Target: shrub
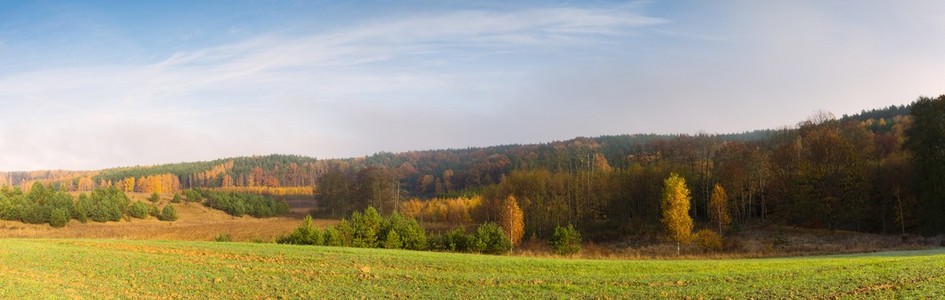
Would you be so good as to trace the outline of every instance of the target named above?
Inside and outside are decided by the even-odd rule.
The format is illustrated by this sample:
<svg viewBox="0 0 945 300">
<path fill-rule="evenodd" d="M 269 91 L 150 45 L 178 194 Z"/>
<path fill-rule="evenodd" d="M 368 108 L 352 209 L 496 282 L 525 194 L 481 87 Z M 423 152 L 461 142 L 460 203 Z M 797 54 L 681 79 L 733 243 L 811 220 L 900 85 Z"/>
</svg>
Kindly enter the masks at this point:
<svg viewBox="0 0 945 300">
<path fill-rule="evenodd" d="M 189 202 L 192 196 L 197 199 L 201 199 L 205 198 L 204 204 L 208 207 L 224 211 L 228 214 L 235 216 L 241 216 L 247 214 L 259 218 L 271 217 L 279 215 L 285 215 L 288 211 L 288 204 L 282 200 L 278 200 L 268 196 L 244 193 L 195 190 L 184 191 L 188 196 Z"/>
<path fill-rule="evenodd" d="M 49 216 L 48 208 L 31 203 L 28 202 L 21 206 L 21 221 L 26 223 L 37 224 L 47 223 Z"/>
<path fill-rule="evenodd" d="M 117 221 L 121 219 L 122 215 L 126 213 L 131 200 L 121 191 L 113 187 L 111 188 L 97 188 L 93 190 L 89 199 L 90 208 L 88 210 L 89 218 L 97 222 Z"/>
<path fill-rule="evenodd" d="M 495 223 L 490 222 L 479 226 L 476 233 L 472 249 L 474 251 L 489 254 L 502 254 L 510 251 L 512 247 L 511 241 L 509 239 L 506 235 L 502 227 Z"/>
<path fill-rule="evenodd" d="M 426 232 L 415 219 L 408 219 L 402 230 L 398 231 L 402 241 L 404 249 L 413 250 L 425 250 L 428 244 L 427 239 Z"/>
<path fill-rule="evenodd" d="M 7 196 L 0 192 L 0 219 L 9 220 L 14 220 L 19 218 L 19 211 L 15 209 L 14 205 L 13 196 Z M 5 185 L 4 188 L 8 188 Z"/>
<path fill-rule="evenodd" d="M 442 236 L 442 244 L 443 250 L 459 252 L 467 252 L 471 251 L 471 247 L 474 242 L 475 237 L 467 234 L 461 229 L 452 229 Z"/>
<path fill-rule="evenodd" d="M 311 216 L 306 217 L 306 221 L 298 228 L 290 234 L 279 239 L 278 243 L 293 244 L 311 244 L 333 246 L 346 246 L 375 248 L 380 247 L 395 249 L 422 250 L 427 249 L 428 239 L 424 230 L 415 219 L 407 218 L 396 212 L 387 218 L 381 217 L 374 208 L 369 207 L 363 212 L 353 212 L 350 219 L 343 219 L 335 226 L 326 228 L 323 233 L 311 225 Z M 317 237 L 310 236 L 315 233 Z"/>
<path fill-rule="evenodd" d="M 403 245 L 400 238 L 399 234 L 394 230 L 390 230 L 392 231 L 389 231 L 385 238 L 384 243 L 384 248 L 389 249 L 401 249 Z"/>
<path fill-rule="evenodd" d="M 321 245 L 323 242 L 322 232 L 317 228 L 313 224 L 311 216 L 306 216 L 302 224 L 291 233 L 278 239 L 276 243 L 285 244 L 308 245 Z"/>
<path fill-rule="evenodd" d="M 73 215 L 75 215 L 76 208 L 71 196 L 64 192 L 58 191 L 53 193 L 50 197 L 46 199 L 44 205 L 49 207 L 51 209 L 61 209 L 65 211 L 66 219 L 72 219 Z"/>
<path fill-rule="evenodd" d="M 49 218 L 49 224 L 53 227 L 59 228 L 63 227 L 68 223 L 69 219 L 68 211 L 63 208 L 56 208 L 51 210 Z"/>
<path fill-rule="evenodd" d="M 783 248 L 789 245 L 790 243 L 786 237 L 782 234 L 777 234 L 774 238 L 772 242 L 773 246 L 779 248 Z"/>
<path fill-rule="evenodd" d="M 232 238 L 230 234 L 218 234 L 214 239 L 215 242 L 232 242 Z"/>
<path fill-rule="evenodd" d="M 351 219 L 352 233 L 352 246 L 357 247 L 373 248 L 378 246 L 378 232 L 379 234 L 382 219 L 376 209 L 372 207 L 368 207 L 363 214 L 356 212 L 352 213 Z"/>
<path fill-rule="evenodd" d="M 161 212 L 159 219 L 163 221 L 176 221 L 178 217 L 176 211 L 173 206 L 169 205 L 166 205 Z"/>
<path fill-rule="evenodd" d="M 380 235 L 386 238 L 392 232 L 396 232 L 400 240 L 402 249 L 417 250 L 424 250 L 427 246 L 427 240 L 426 233 L 415 219 L 404 217 L 401 213 L 395 212 L 388 217 L 383 219 L 380 230 Z"/>
<path fill-rule="evenodd" d="M 327 246 L 340 246 L 344 245 L 344 241 L 338 229 L 334 227 L 329 227 L 324 230 L 323 236 L 323 244 Z"/>
<path fill-rule="evenodd" d="M 443 234 L 433 233 L 435 234 L 431 234 L 428 238 L 428 244 L 426 247 L 427 249 L 435 251 L 446 250 L 444 246 L 443 245 L 444 236 Z"/>
<path fill-rule="evenodd" d="M 161 215 L 161 212 L 159 208 L 155 204 L 151 204 L 149 207 L 149 215 L 151 215 L 153 217 L 160 219 Z"/>
<path fill-rule="evenodd" d="M 148 205 L 142 202 L 134 202 L 128 210 L 128 215 L 134 218 L 142 219 L 148 216 L 149 212 L 149 208 Z"/>
<path fill-rule="evenodd" d="M 182 192 L 184 197 L 186 197 L 186 201 L 189 202 L 202 202 L 203 198 L 201 194 L 198 190 L 194 190 L 193 189 L 189 190 L 186 190 Z"/>
<path fill-rule="evenodd" d="M 160 201 L 160 196 L 157 192 L 153 192 L 155 193 L 152 193 L 149 199 L 150 201 L 155 203 Z"/>
<path fill-rule="evenodd" d="M 340 244 L 340 246 L 352 246 L 353 234 L 353 228 L 351 224 L 348 220 L 343 220 L 338 223 L 335 227 L 338 233 Z"/>
<path fill-rule="evenodd" d="M 728 237 L 724 239 L 724 243 L 723 248 L 730 251 L 738 251 L 743 250 L 744 246 L 740 239 L 739 239 L 735 236 L 729 235 Z"/>
<path fill-rule="evenodd" d="M 180 203 L 182 202 L 181 195 L 179 193 L 175 193 L 172 198 L 171 203 Z"/>
<path fill-rule="evenodd" d="M 88 197 L 85 193 L 79 194 L 79 196 L 75 205 L 75 210 L 76 214 L 73 217 L 82 223 L 87 223 L 89 216 L 89 210 L 91 209 L 91 205 L 90 201 Z"/>
<path fill-rule="evenodd" d="M 721 236 L 715 232 L 711 230 L 707 229 L 703 229 L 696 232 L 695 237 L 695 241 L 698 247 L 704 251 L 717 251 L 722 249 L 723 242 Z"/>
<path fill-rule="evenodd" d="M 51 189 L 47 189 L 43 184 L 37 181 L 33 183 L 27 195 L 31 203 L 40 203 L 43 199 L 47 199 L 51 195 L 53 191 Z"/>
<path fill-rule="evenodd" d="M 575 229 L 573 225 L 570 224 L 566 227 L 556 226 L 553 236 L 549 241 L 549 244 L 557 255 L 572 255 L 580 251 L 581 247 L 581 235 L 579 231 Z"/>
<path fill-rule="evenodd" d="M 0 219 L 13 220 L 36 224 L 47 223 L 54 226 L 63 226 L 70 220 L 74 218 L 84 223 L 90 219 L 99 222 L 116 221 L 121 219 L 123 214 L 128 214 L 129 205 L 130 201 L 123 192 L 114 188 L 95 188 L 90 195 L 84 193 L 79 195 L 76 201 L 67 193 L 55 188 L 48 188 L 36 182 L 29 193 L 24 193 L 18 189 L 6 189 L 0 196 Z"/>
</svg>

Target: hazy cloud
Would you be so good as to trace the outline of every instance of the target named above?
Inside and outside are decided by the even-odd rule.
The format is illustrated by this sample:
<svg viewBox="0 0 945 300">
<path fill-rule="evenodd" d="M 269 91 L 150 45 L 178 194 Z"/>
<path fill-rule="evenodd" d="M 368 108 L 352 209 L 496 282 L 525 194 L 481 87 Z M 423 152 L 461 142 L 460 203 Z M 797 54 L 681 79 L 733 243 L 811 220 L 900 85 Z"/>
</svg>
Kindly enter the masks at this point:
<svg viewBox="0 0 945 300">
<path fill-rule="evenodd" d="M 8 159 L 0 162 L 4 169 L 69 168 L 95 168 L 118 165 L 145 164 L 275 152 L 338 157 L 391 149 L 406 150 L 408 146 L 435 147 L 469 143 L 463 139 L 423 143 L 421 137 L 463 137 L 462 131 L 477 131 L 478 121 L 512 99 L 502 96 L 504 81 L 517 78 L 515 69 L 503 70 L 488 67 L 477 70 L 461 70 L 490 52 L 523 52 L 564 47 L 587 47 L 605 37 L 626 35 L 628 29 L 661 23 L 660 19 L 646 17 L 632 11 L 572 8 L 551 8 L 505 12 L 461 11 L 437 15 L 421 15 L 367 23 L 356 27 L 298 35 L 269 34 L 214 47 L 178 52 L 154 63 L 102 65 L 37 70 L 0 76 L 0 96 L 12 110 L 24 113 L 5 118 L 5 140 L 27 140 L 20 143 L 2 143 L 0 150 Z"/>
</svg>

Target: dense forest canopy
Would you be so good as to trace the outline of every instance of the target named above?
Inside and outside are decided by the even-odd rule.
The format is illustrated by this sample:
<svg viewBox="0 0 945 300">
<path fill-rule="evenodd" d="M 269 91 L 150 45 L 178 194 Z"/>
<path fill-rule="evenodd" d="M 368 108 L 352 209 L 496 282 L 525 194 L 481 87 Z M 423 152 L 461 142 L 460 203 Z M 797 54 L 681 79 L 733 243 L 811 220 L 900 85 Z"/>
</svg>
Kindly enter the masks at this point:
<svg viewBox="0 0 945 300">
<path fill-rule="evenodd" d="M 945 96 L 921 99 L 908 106 L 892 106 L 838 118 L 828 113 L 818 113 L 790 128 L 730 134 L 664 135 L 642 134 L 579 138 L 551 143 L 392 153 L 383 152 L 366 157 L 322 160 L 294 155 L 254 156 L 144 167 L 117 168 L 91 172 L 46 171 L 0 173 L 1 182 L 27 190 L 33 182 L 42 182 L 65 191 L 84 191 L 103 186 L 116 186 L 128 192 L 171 192 L 192 188 L 313 194 L 325 215 L 342 216 L 371 206 L 383 214 L 406 210 L 435 219 L 450 219 L 449 213 L 455 211 L 477 222 L 497 221 L 503 200 L 515 196 L 524 214 L 525 235 L 549 236 L 557 226 L 575 225 L 594 239 L 660 230 L 660 198 L 663 181 L 671 174 L 677 174 L 688 184 L 692 200 L 690 214 L 698 224 L 708 224 L 712 217 L 710 199 L 717 186 L 725 191 L 732 229 L 753 222 L 889 233 L 908 232 L 937 233 L 944 232 L 945 196 L 940 184 L 945 176 L 945 157 L 940 154 L 945 138 Z"/>
</svg>

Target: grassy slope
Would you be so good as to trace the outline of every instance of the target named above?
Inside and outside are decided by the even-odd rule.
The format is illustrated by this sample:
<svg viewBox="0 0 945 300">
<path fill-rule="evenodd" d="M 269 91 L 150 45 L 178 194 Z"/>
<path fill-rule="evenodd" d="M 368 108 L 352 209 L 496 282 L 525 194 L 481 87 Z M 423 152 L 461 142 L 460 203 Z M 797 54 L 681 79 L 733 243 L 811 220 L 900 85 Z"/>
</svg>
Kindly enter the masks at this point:
<svg viewBox="0 0 945 300">
<path fill-rule="evenodd" d="M 945 249 L 857 255 L 755 260 L 605 261 L 548 259 L 402 251 L 258 244 L 198 242 L 52 239 L 2 239 L 0 243 L 0 298 L 33 298 L 50 296 L 92 298 L 115 296 L 122 298 L 205 298 L 209 296 L 228 298 L 261 298 L 283 296 L 291 298 L 413 297 L 434 298 L 574 298 L 578 297 L 613 298 L 694 297 L 815 298 L 855 295 L 890 296 L 894 294 L 938 298 L 945 297 Z"/>
<path fill-rule="evenodd" d="M 73 219 L 65 228 L 53 228 L 46 224 L 28 224 L 17 221 L 8 221 L 0 220 L 0 238 L 83 238 L 106 239 L 146 239 L 169 240 L 197 240 L 210 241 L 219 234 L 228 234 L 237 241 L 273 241 L 297 228 L 302 221 L 302 214 L 291 214 L 287 216 L 268 218 L 256 218 L 245 216 L 238 218 L 230 216 L 219 210 L 211 209 L 197 203 L 169 204 L 171 195 L 166 195 L 157 206 L 173 205 L 177 211 L 179 219 L 173 222 L 160 221 L 152 217 L 141 220 L 130 218 L 115 222 L 100 223 L 96 222 L 81 223 Z M 150 205 L 149 194 L 133 193 L 128 195 L 135 201 L 140 201 Z M 316 225 L 322 227 L 335 224 L 337 220 L 316 219 Z"/>
</svg>

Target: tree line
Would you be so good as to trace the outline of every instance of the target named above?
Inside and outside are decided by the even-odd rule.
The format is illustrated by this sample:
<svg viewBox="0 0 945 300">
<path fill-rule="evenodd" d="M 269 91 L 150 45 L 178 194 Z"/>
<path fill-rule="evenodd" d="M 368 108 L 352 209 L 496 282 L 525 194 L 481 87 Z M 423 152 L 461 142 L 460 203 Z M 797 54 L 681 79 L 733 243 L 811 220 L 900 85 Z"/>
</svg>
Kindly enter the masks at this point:
<svg viewBox="0 0 945 300">
<path fill-rule="evenodd" d="M 469 216 L 476 222 L 495 221 L 498 204 L 509 195 L 517 197 L 525 215 L 526 235 L 552 236 L 555 226 L 572 224 L 591 238 L 650 232 L 659 228 L 661 182 L 674 172 L 690 184 L 693 201 L 689 213 L 699 225 L 711 222 L 711 196 L 717 184 L 727 192 L 733 228 L 757 222 L 802 226 L 891 233 L 912 232 L 935 233 L 945 230 L 931 215 L 945 204 L 935 204 L 944 192 L 937 191 L 938 157 L 934 149 L 943 134 L 932 129 L 942 109 L 942 98 L 922 98 L 909 106 L 895 106 L 840 118 L 822 112 L 790 128 L 721 135 L 626 135 L 576 139 L 541 144 L 387 153 L 348 159 L 317 160 L 309 157 L 278 155 L 237 158 L 203 162 L 104 170 L 89 176 L 96 183 L 167 174 L 177 175 L 181 190 L 192 187 L 311 186 L 324 214 L 338 218 L 373 205 L 383 216 L 399 210 L 412 199 L 481 197 L 481 207 Z M 30 174 L 4 174 L 8 182 L 46 176 L 36 172 Z M 62 177 L 70 174 L 49 172 L 48 176 Z"/>
<path fill-rule="evenodd" d="M 945 149 L 945 95 L 937 98 L 922 98 L 911 105 L 867 112 L 874 117 L 848 116 L 839 119 L 828 113 L 818 113 L 792 127 L 764 132 L 762 138 L 751 139 L 730 135 L 693 135 L 584 138 L 541 145 L 503 146 L 481 149 L 380 154 L 367 159 L 375 164 L 362 169 L 336 168 L 322 176 L 316 197 L 324 210 L 345 213 L 371 206 L 419 211 L 433 206 L 404 201 L 405 196 L 420 197 L 442 195 L 446 198 L 481 196 L 481 213 L 472 215 L 475 223 L 495 221 L 504 198 L 516 196 L 524 212 L 526 235 L 553 236 L 555 227 L 573 224 L 589 237 L 602 239 L 662 230 L 660 201 L 664 180 L 674 173 L 690 184 L 692 204 L 687 211 L 697 224 L 709 225 L 714 221 L 712 199 L 717 187 L 725 191 L 727 203 L 726 213 L 733 228 L 759 223 L 886 233 L 945 233 L 945 190 L 940 183 L 945 179 L 945 157 L 939 149 Z M 471 174 L 480 174 L 477 180 L 470 179 Z M 423 156 L 438 157 L 428 161 Z"/>
<path fill-rule="evenodd" d="M 382 216 L 374 207 L 369 207 L 362 212 L 356 211 L 336 225 L 327 227 L 323 230 L 314 226 L 311 217 L 307 216 L 301 225 L 289 234 L 278 239 L 278 243 L 285 244 L 397 249 L 485 253 L 490 254 L 502 254 L 511 250 L 513 246 L 519 244 L 521 236 L 516 234 L 514 222 L 504 224 L 486 223 L 477 227 L 474 233 L 468 234 L 462 229 L 454 229 L 445 233 L 429 235 L 419 224 L 416 219 L 394 212 L 387 216 Z M 569 251 L 579 246 L 574 243 L 574 238 L 581 239 L 571 234 L 569 242 L 562 239 Z M 508 230 L 512 230 L 511 236 Z"/>
<path fill-rule="evenodd" d="M 55 227 L 64 227 L 71 219 L 84 223 L 89 221 L 100 222 L 118 221 L 125 217 L 136 218 L 145 218 L 150 215 L 161 220 L 170 221 L 176 220 L 176 212 L 172 206 L 167 205 L 160 211 L 155 204 L 147 205 L 141 202 L 133 202 L 120 190 L 114 187 L 93 189 L 90 194 L 82 193 L 75 199 L 66 192 L 61 190 L 46 186 L 38 182 L 33 184 L 29 191 L 25 192 L 18 187 L 11 187 L 5 184 L 0 190 L 0 219 L 21 221 L 26 223 L 39 224 L 45 223 Z"/>
<path fill-rule="evenodd" d="M 288 204 L 283 200 L 277 199 L 270 196 L 246 193 L 197 189 L 184 190 L 183 194 L 189 202 L 199 202 L 211 208 L 220 210 L 230 215 L 238 217 L 248 215 L 259 218 L 265 218 L 284 215 L 289 211 Z"/>
</svg>

